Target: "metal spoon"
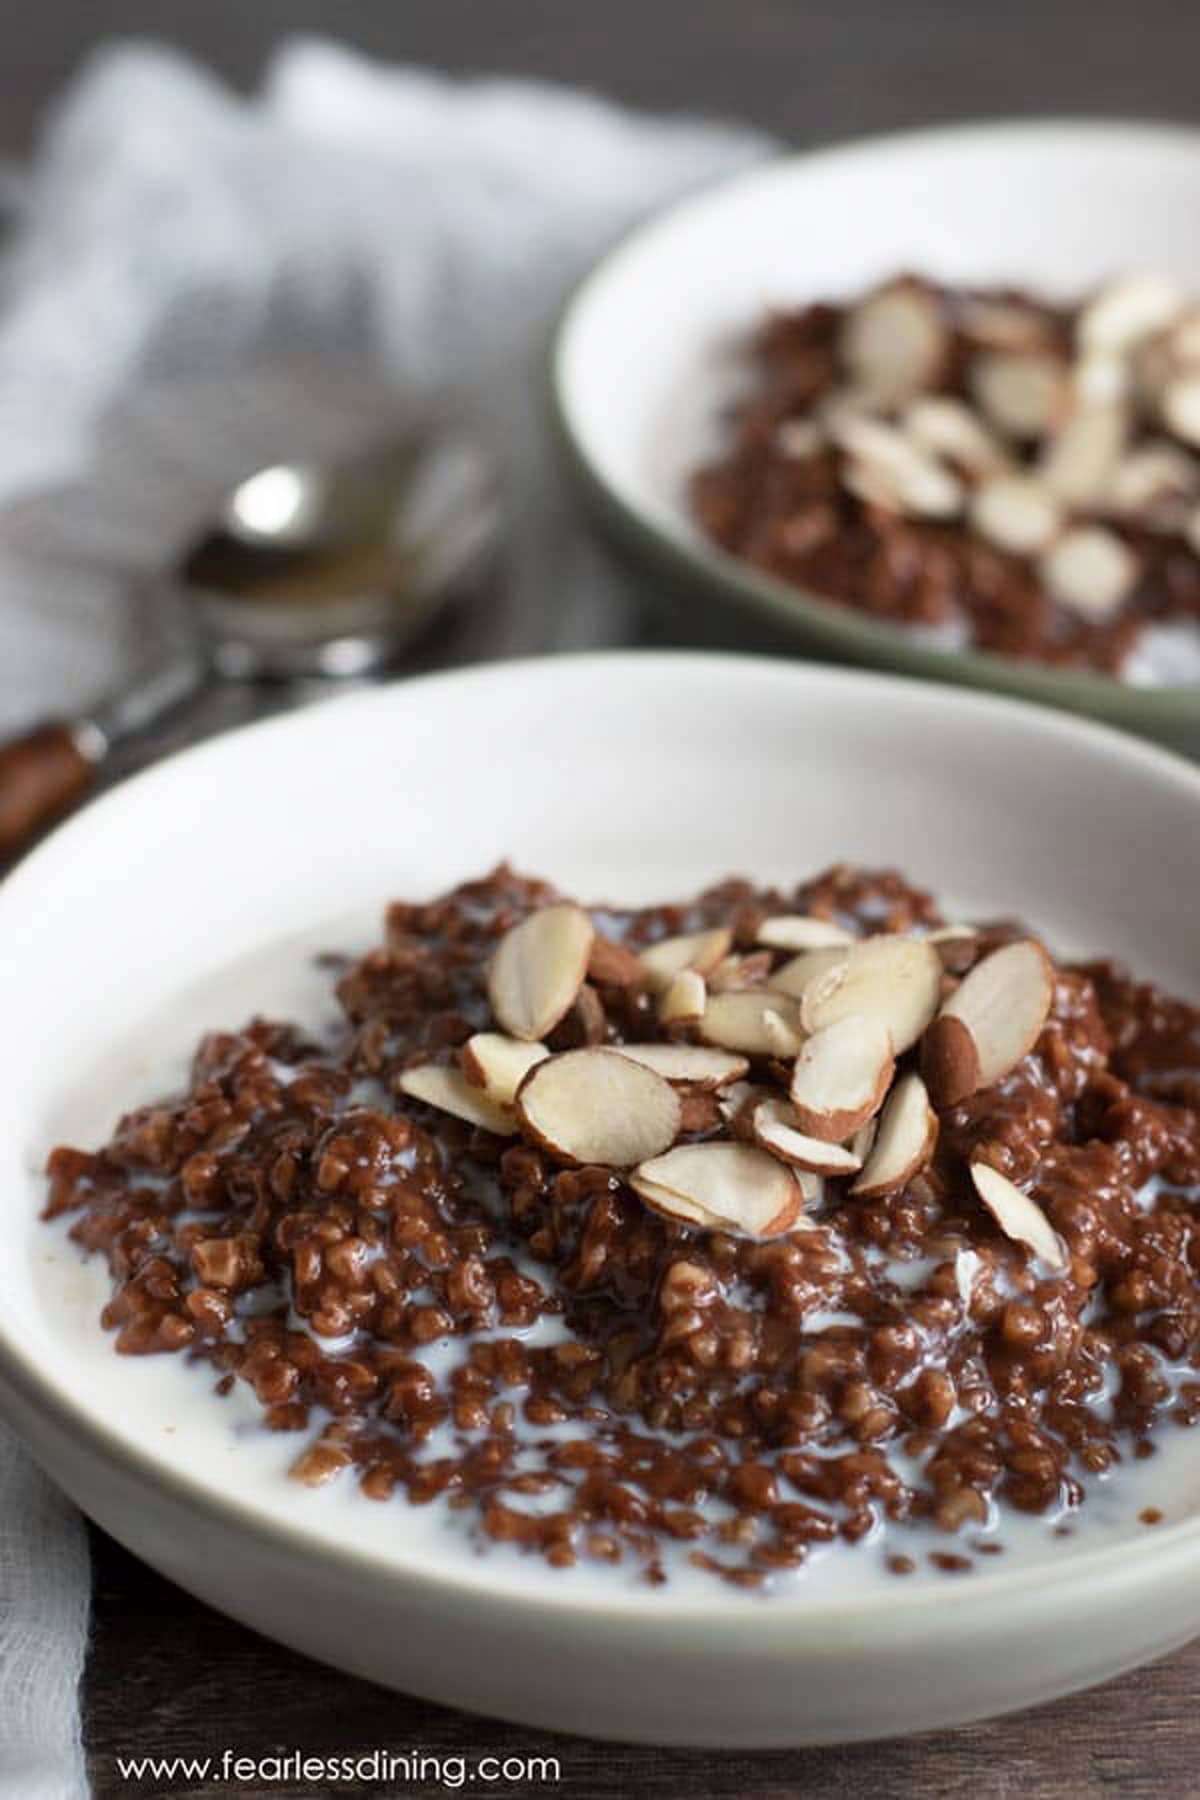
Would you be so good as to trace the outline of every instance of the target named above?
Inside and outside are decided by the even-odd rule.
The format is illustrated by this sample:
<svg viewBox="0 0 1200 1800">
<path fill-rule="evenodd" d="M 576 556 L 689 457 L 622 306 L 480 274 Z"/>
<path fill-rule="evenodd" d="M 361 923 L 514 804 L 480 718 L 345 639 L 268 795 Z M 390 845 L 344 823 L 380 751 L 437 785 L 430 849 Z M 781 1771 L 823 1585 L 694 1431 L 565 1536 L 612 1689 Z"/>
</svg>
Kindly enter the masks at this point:
<svg viewBox="0 0 1200 1800">
<path fill-rule="evenodd" d="M 88 793 L 109 751 L 159 722 L 214 681 L 360 677 L 393 658 L 476 573 L 498 534 L 498 498 L 491 465 L 471 444 L 447 436 L 432 444 L 397 447 L 337 465 L 279 464 L 254 473 L 233 491 L 212 531 L 186 553 L 163 592 L 164 605 L 181 600 L 190 643 L 79 718 L 46 722 L 0 749 L 0 863 Z"/>
</svg>

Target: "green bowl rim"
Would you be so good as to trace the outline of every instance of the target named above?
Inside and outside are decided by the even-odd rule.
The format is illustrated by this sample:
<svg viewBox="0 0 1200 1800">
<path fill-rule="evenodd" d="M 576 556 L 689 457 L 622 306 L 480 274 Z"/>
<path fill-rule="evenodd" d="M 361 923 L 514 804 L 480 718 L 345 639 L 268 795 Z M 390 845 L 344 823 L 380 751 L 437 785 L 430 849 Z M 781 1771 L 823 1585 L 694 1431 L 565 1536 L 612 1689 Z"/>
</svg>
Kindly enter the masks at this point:
<svg viewBox="0 0 1200 1800">
<path fill-rule="evenodd" d="M 691 541 L 664 530 L 614 490 L 592 461 L 575 429 L 564 365 L 567 343 L 577 317 L 598 282 L 668 221 L 789 165 L 806 165 L 927 139 L 959 140 L 1008 131 L 1015 138 L 1059 130 L 1100 138 L 1121 131 L 1191 146 L 1200 164 L 1200 131 L 1181 125 L 1121 118 L 1085 119 L 1052 116 L 1023 120 L 978 121 L 874 135 L 770 158 L 683 196 L 638 223 L 606 251 L 570 290 L 551 328 L 543 365 L 552 432 L 569 474 L 594 518 L 637 559 L 667 580 L 684 581 L 728 605 L 748 604 L 755 612 L 806 642 L 855 661 L 948 682 L 981 687 L 1103 718 L 1133 730 L 1168 734 L 1200 728 L 1200 683 L 1141 686 L 1090 673 L 1064 671 L 979 650 L 949 651 L 923 643 L 904 630 L 763 573 L 698 537 Z"/>
</svg>

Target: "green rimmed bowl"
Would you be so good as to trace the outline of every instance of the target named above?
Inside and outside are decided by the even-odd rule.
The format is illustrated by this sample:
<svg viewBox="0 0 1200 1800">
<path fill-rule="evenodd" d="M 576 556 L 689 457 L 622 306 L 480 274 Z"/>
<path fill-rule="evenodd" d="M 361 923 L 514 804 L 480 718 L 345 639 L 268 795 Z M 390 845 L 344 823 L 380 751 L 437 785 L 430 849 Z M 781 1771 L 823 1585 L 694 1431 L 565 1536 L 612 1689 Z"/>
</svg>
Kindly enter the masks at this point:
<svg viewBox="0 0 1200 1800">
<path fill-rule="evenodd" d="M 1123 267 L 1162 270 L 1200 293 L 1200 131 L 1127 122 L 1053 122 L 981 124 L 909 133 L 773 162 L 684 202 L 635 231 L 586 277 L 562 313 L 551 350 L 551 402 L 566 456 L 594 516 L 619 548 L 658 578 L 659 590 L 695 633 L 803 652 L 998 690 L 1105 720 L 1200 755 L 1200 682 L 1149 686 L 977 652 L 947 649 L 912 631 L 790 586 L 722 552 L 701 533 L 685 506 L 686 476 L 714 449 L 720 416 L 746 377 L 741 347 L 768 307 L 853 292 L 902 268 L 950 282 L 1022 285 L 1068 299 Z"/>
</svg>

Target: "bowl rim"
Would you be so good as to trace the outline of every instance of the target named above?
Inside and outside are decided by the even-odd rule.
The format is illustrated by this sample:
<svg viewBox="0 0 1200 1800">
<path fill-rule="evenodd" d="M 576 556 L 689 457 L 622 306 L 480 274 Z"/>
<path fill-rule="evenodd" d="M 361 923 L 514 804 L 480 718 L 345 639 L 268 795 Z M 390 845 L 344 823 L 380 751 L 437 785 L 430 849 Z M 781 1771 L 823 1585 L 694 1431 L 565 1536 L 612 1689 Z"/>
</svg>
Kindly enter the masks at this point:
<svg viewBox="0 0 1200 1800">
<path fill-rule="evenodd" d="M 1103 145 L 1122 137 L 1152 148 L 1184 150 L 1195 155 L 1200 183 L 1200 127 L 1119 115 L 1052 115 L 950 122 L 862 136 L 772 156 L 703 186 L 660 208 L 620 237 L 572 287 L 553 321 L 543 356 L 543 387 L 550 426 L 562 459 L 588 511 L 630 555 L 667 581 L 687 584 L 730 606 L 746 603 L 756 615 L 793 636 L 860 664 L 981 688 L 1114 721 L 1133 730 L 1179 734 L 1200 728 L 1200 683 L 1139 685 L 1091 671 L 1062 669 L 981 649 L 951 650 L 924 643 L 908 630 L 758 570 L 697 534 L 691 537 L 662 528 L 641 504 L 616 490 L 592 458 L 575 410 L 567 364 L 574 333 L 599 289 L 656 238 L 717 204 L 794 175 L 810 176 L 911 149 L 966 147 L 996 138 L 1033 144 L 1041 140 Z"/>
<path fill-rule="evenodd" d="M 971 1603 L 1002 1606 L 1067 1588 L 1120 1588 L 1175 1574 L 1183 1580 L 1200 1571 L 1200 1511 L 1152 1532 L 1070 1555 L 1067 1561 L 977 1572 L 971 1582 L 946 1593 L 903 1583 L 869 1593 L 786 1597 L 778 1606 L 760 1593 L 721 1589 L 719 1596 L 621 1588 L 609 1593 L 490 1582 L 485 1562 L 430 1570 L 345 1540 L 335 1545 L 290 1519 L 267 1518 L 250 1504 L 122 1439 L 13 1337 L 0 1310 L 0 1412 L 25 1441 L 39 1433 L 43 1422 L 103 1466 L 267 1548 L 315 1560 L 328 1574 L 369 1577 L 401 1594 L 415 1590 L 467 1602 L 483 1598 L 524 1614 L 569 1612 L 602 1628 L 622 1619 L 643 1632 L 707 1618 L 751 1644 L 808 1633 L 815 1624 L 848 1645 L 864 1623 L 923 1618 L 936 1635 L 939 1610 Z M 391 704 L 398 689 L 438 693 L 514 683 L 528 699 L 529 684 L 603 666 L 613 680 L 635 668 L 673 683 L 724 664 L 748 680 L 841 687 L 848 696 L 905 697 L 951 713 L 999 716 L 1026 730 L 1090 747 L 1097 757 L 1132 764 L 1177 790 L 1200 818 L 1200 770 L 1172 752 L 1096 723 L 996 695 L 948 687 L 935 689 L 895 674 L 799 663 L 764 656 L 696 651 L 619 650 L 536 657 L 439 672 L 383 684 L 236 728 L 185 748 L 118 782 L 56 828 L 0 884 L 0 936 L 19 922 L 27 888 L 35 898 L 43 865 L 51 867 L 83 819 L 89 831 L 170 783 L 180 767 L 220 761 L 235 746 L 242 761 L 256 743 L 303 735 L 311 721 L 371 710 L 403 722 L 406 713 Z M 23 1430 L 22 1415 L 37 1421 L 37 1431 Z"/>
</svg>

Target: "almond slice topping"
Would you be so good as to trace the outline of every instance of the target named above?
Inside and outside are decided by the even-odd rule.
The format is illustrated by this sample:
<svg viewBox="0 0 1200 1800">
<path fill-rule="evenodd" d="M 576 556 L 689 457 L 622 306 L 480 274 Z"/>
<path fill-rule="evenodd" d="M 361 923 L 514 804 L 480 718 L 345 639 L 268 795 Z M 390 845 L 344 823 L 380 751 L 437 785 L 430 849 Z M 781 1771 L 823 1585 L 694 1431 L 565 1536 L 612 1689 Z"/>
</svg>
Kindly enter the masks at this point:
<svg viewBox="0 0 1200 1800">
<path fill-rule="evenodd" d="M 1077 509 L 1087 509 L 1101 502 L 1111 482 L 1124 448 L 1128 427 L 1128 418 L 1124 408 L 1117 405 L 1092 405 L 1079 410 L 1052 441 L 1041 459 L 1038 474 L 1054 495 L 1068 506 Z"/>
<path fill-rule="evenodd" d="M 757 988 L 710 995 L 700 1025 L 700 1034 L 706 1042 L 728 1050 L 749 1054 L 790 1057 L 797 1054 L 803 1038 L 799 1004 L 771 989 Z"/>
<path fill-rule="evenodd" d="M 763 1100 L 772 1097 L 771 1090 L 748 1080 L 737 1080 L 718 1094 L 718 1105 L 725 1122 L 731 1124 L 748 1104 L 753 1101 Z"/>
<path fill-rule="evenodd" d="M 701 1045 L 648 1043 L 613 1046 L 623 1055 L 652 1070 L 666 1081 L 689 1083 L 708 1089 L 718 1089 L 740 1080 L 747 1074 L 749 1066 L 746 1057 Z"/>
<path fill-rule="evenodd" d="M 1069 531 L 1043 556 L 1038 567 L 1050 593 L 1060 604 L 1092 621 L 1101 622 L 1118 612 L 1139 578 L 1139 564 L 1136 555 L 1120 537 L 1100 526 L 1081 526 Z"/>
<path fill-rule="evenodd" d="M 599 986 L 630 987 L 641 985 L 645 980 L 645 974 L 639 958 L 623 944 L 596 934 L 590 952 L 587 973 L 589 980 Z"/>
<path fill-rule="evenodd" d="M 802 1027 L 813 1032 L 858 1013 L 879 1021 L 889 1032 L 894 1054 L 899 1055 L 917 1040 L 937 1010 L 941 990 L 942 964 L 936 948 L 922 940 L 887 934 L 863 940 L 850 947 L 842 963 L 805 988 L 801 1002 Z"/>
<path fill-rule="evenodd" d="M 985 1163 L 977 1161 L 970 1164 L 970 1172 L 979 1197 L 1006 1236 L 1025 1245 L 1051 1268 L 1061 1272 L 1069 1266 L 1069 1256 L 1065 1246 L 1036 1201 L 997 1170 Z"/>
<path fill-rule="evenodd" d="M 970 509 L 970 522 L 977 533 L 994 546 L 1014 554 L 1025 555 L 1036 553 L 1048 545 L 1060 529 L 1063 519 L 1062 508 L 1054 495 L 1044 484 L 1027 475 L 1011 475 L 988 480 L 976 491 Z"/>
<path fill-rule="evenodd" d="M 770 975 L 768 984 L 773 991 L 801 999 L 810 985 L 834 968 L 840 967 L 846 963 L 848 946 L 831 946 L 802 952 L 791 959 Z"/>
<path fill-rule="evenodd" d="M 659 1074 L 610 1047 L 586 1047 L 553 1056 L 533 1067 L 516 1094 L 516 1112 L 525 1131 L 553 1155 L 576 1164 L 599 1164 L 623 1168 L 657 1155 L 674 1141 L 680 1127 L 680 1101 L 673 1088 Z"/>
<path fill-rule="evenodd" d="M 476 1033 L 463 1045 L 459 1053 L 461 1067 L 469 1082 L 485 1091 L 488 1099 L 503 1107 L 511 1106 L 521 1082 L 532 1067 L 550 1055 L 548 1050 L 542 1043 L 528 1043 L 496 1033 Z"/>
<path fill-rule="evenodd" d="M 1130 359 L 1105 351 L 1086 351 L 1074 363 L 1071 373 L 1072 392 L 1076 402 L 1085 407 L 1124 403 L 1132 398 L 1135 385 L 1135 372 Z"/>
<path fill-rule="evenodd" d="M 935 1105 L 940 1108 L 953 1107 L 974 1094 L 981 1084 L 979 1055 L 971 1032 L 961 1018 L 943 1012 L 931 1022 L 924 1035 L 921 1046 L 921 1070 Z"/>
<path fill-rule="evenodd" d="M 919 516 L 953 517 L 962 509 L 963 487 L 957 476 L 904 432 L 875 417 L 850 415 L 839 421 L 832 435 L 851 460 L 844 477 L 846 485 L 864 499 Z"/>
<path fill-rule="evenodd" d="M 889 1030 L 881 1020 L 854 1013 L 819 1030 L 802 1047 L 794 1067 L 790 1092 L 796 1127 L 805 1134 L 832 1143 L 839 1143 L 855 1132 L 880 1108 L 895 1069 Z"/>
<path fill-rule="evenodd" d="M 851 1149 L 810 1136 L 799 1130 L 794 1112 L 781 1100 L 772 1098 L 761 1103 L 754 1111 L 752 1123 L 756 1140 L 766 1150 L 785 1161 L 806 1170 L 824 1175 L 845 1175 L 857 1172 L 862 1166 L 861 1160 Z"/>
<path fill-rule="evenodd" d="M 756 934 L 756 942 L 768 948 L 799 952 L 848 944 L 854 941 L 853 934 L 829 920 L 803 915 L 779 915 L 765 920 Z"/>
<path fill-rule="evenodd" d="M 861 1198 L 874 1198 L 902 1187 L 915 1178 L 929 1163 L 937 1141 L 938 1122 L 924 1084 L 917 1074 L 907 1074 L 896 1083 L 882 1112 L 875 1141 L 863 1170 L 850 1189 L 851 1193 Z"/>
<path fill-rule="evenodd" d="M 525 1041 L 539 1041 L 564 1017 L 574 1003 L 585 978 L 595 935 L 591 920 L 581 907 L 563 902 L 534 912 L 504 934 L 493 957 L 488 980 L 488 993 L 493 1012 L 508 1034 Z"/>
<path fill-rule="evenodd" d="M 1105 497 L 1107 508 L 1118 516 L 1155 525 L 1161 521 L 1167 528 L 1173 528 L 1190 500 L 1200 493 L 1200 468 L 1195 459 L 1177 445 L 1165 439 L 1146 442 L 1125 456 L 1114 471 Z"/>
<path fill-rule="evenodd" d="M 800 1218 L 804 1196 L 801 1184 L 789 1168 L 762 1149 L 737 1143 L 711 1141 L 680 1146 L 640 1165 L 630 1177 L 630 1185 L 652 1209 L 683 1222 L 756 1238 L 775 1236 L 791 1230 Z"/>
<path fill-rule="evenodd" d="M 1189 445 L 1200 446 L 1200 375 L 1191 374 L 1172 381 L 1165 389 L 1162 400 L 1163 417 L 1170 430 Z"/>
<path fill-rule="evenodd" d="M 878 1117 L 870 1119 L 854 1133 L 848 1141 L 847 1147 L 862 1165 L 868 1160 L 878 1132 Z"/>
<path fill-rule="evenodd" d="M 402 1092 L 466 1122 L 502 1136 L 515 1136 L 518 1129 L 517 1118 L 512 1108 L 496 1104 L 485 1091 L 471 1083 L 461 1069 L 450 1065 L 427 1063 L 402 1071 L 397 1084 Z"/>
<path fill-rule="evenodd" d="M 1061 417 L 1068 400 L 1067 370 L 1059 357 L 1043 352 L 996 352 L 981 353 L 972 361 L 968 373 L 972 393 L 991 424 L 1007 436 L 1019 439 L 1037 439 L 1049 434 Z"/>
<path fill-rule="evenodd" d="M 1025 940 L 997 949 L 974 966 L 942 1007 L 942 1014 L 961 1020 L 973 1038 L 979 1064 L 979 1087 L 989 1087 L 1009 1073 L 1034 1046 L 1048 1017 L 1054 994 L 1054 968 L 1044 949 L 1033 940 Z"/>
<path fill-rule="evenodd" d="M 908 435 L 929 454 L 943 458 L 969 475 L 980 477 L 1002 473 L 1009 465 L 1009 458 L 1001 442 L 965 403 L 949 396 L 938 395 L 919 398 L 904 413 L 903 425 Z"/>
<path fill-rule="evenodd" d="M 1114 278 L 1100 289 L 1083 310 L 1076 325 L 1079 342 L 1088 350 L 1127 353 L 1143 339 L 1167 327 L 1183 312 L 1185 303 L 1179 288 L 1167 278 L 1152 274 L 1131 273 Z"/>
<path fill-rule="evenodd" d="M 853 381 L 879 403 L 891 403 L 908 397 L 934 382 L 947 347 L 947 332 L 938 304 L 925 289 L 910 281 L 899 281 L 877 289 L 852 308 L 844 321 L 839 346 L 841 358 Z"/>
<path fill-rule="evenodd" d="M 686 968 L 676 974 L 661 995 L 658 1008 L 659 1019 L 664 1024 L 696 1024 L 702 1019 L 707 1002 L 707 984 L 704 976 L 694 969 Z"/>
<path fill-rule="evenodd" d="M 762 950 L 750 954 L 732 953 L 723 958 L 707 977 L 708 986 L 711 991 L 715 992 L 746 988 L 762 980 L 770 971 L 771 957 L 768 951 Z"/>
<path fill-rule="evenodd" d="M 645 976 L 656 991 L 664 991 L 677 974 L 689 968 L 707 977 L 726 956 L 732 947 L 733 933 L 727 926 L 710 929 L 665 938 L 639 951 L 639 959 Z"/>
</svg>

